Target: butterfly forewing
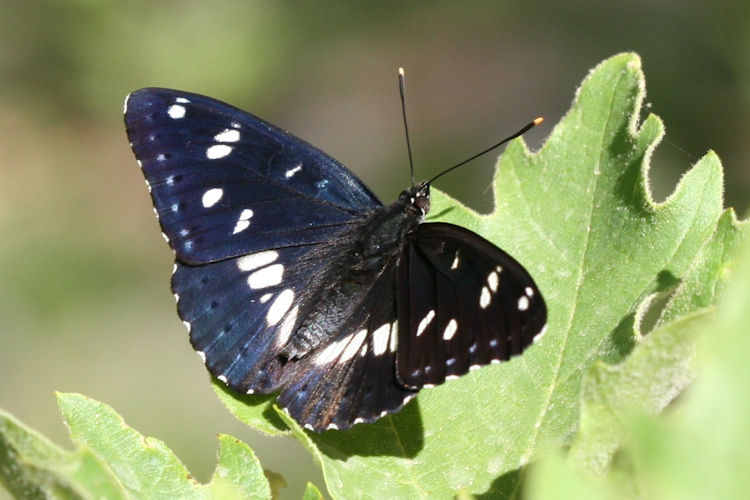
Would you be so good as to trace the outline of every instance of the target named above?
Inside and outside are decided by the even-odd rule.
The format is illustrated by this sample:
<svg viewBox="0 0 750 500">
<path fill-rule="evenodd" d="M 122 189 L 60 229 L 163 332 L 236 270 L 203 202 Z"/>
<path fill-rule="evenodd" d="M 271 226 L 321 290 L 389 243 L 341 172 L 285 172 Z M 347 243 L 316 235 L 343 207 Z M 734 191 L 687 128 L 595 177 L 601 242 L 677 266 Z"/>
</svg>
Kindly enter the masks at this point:
<svg viewBox="0 0 750 500">
<path fill-rule="evenodd" d="M 401 262 L 399 276 L 399 330 L 397 360 L 397 377 L 405 386 L 414 389 L 442 383 L 448 377 L 464 374 L 472 367 L 504 360 L 523 351 L 544 328 L 546 321 L 546 307 L 539 291 L 532 278 L 518 262 L 491 243 L 472 232 L 452 224 L 440 223 L 425 223 L 409 236 Z"/>
<path fill-rule="evenodd" d="M 133 92 L 126 101 L 126 126 L 131 145 L 145 175 L 162 229 L 180 261 L 194 264 L 214 261 L 276 247 L 325 242 L 345 229 L 356 214 L 381 206 L 377 198 L 345 167 L 316 148 L 246 112 L 207 97 L 175 90 L 151 88 Z"/>
</svg>

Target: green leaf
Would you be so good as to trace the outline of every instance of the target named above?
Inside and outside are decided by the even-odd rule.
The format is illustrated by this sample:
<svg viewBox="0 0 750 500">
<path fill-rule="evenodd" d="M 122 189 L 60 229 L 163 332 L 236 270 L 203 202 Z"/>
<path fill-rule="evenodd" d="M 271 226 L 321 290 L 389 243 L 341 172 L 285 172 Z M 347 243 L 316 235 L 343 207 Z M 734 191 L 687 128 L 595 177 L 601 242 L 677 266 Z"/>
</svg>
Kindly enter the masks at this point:
<svg viewBox="0 0 750 500">
<path fill-rule="evenodd" d="M 273 409 L 275 396 L 271 395 L 254 394 L 250 395 L 240 394 L 229 389 L 225 384 L 212 377 L 212 386 L 221 401 L 236 418 L 248 425 L 268 435 L 279 436 L 289 435 L 290 431 Z"/>
<path fill-rule="evenodd" d="M 308 482 L 306 486 L 306 489 L 303 495 L 303 500 L 323 500 L 324 498 L 322 494 L 317 487 L 313 484 Z"/>
<path fill-rule="evenodd" d="M 583 385 L 580 429 L 570 451 L 571 464 L 591 475 L 602 475 L 606 473 L 626 431 L 624 423 L 626 416 L 635 412 L 657 414 L 682 392 L 695 375 L 694 357 L 696 333 L 704 330 L 715 315 L 712 308 L 699 309 L 714 303 L 717 291 L 724 288 L 738 246 L 747 232 L 748 224 L 737 222 L 733 212 L 727 209 L 720 219 L 714 235 L 701 248 L 693 265 L 662 312 L 658 325 L 624 362 L 613 366 L 599 362 L 594 365 L 587 375 Z M 651 303 L 646 300 L 641 309 L 645 310 Z M 636 331 L 635 335 L 640 336 L 642 332 Z"/>
<path fill-rule="evenodd" d="M 636 412 L 658 414 L 678 395 L 685 389 L 695 376 L 695 337 L 715 316 L 712 309 L 706 309 L 686 316 L 661 326 L 647 336 L 622 363 L 612 366 L 599 361 L 590 369 L 583 383 L 580 428 L 569 454 L 569 458 L 575 466 L 592 475 L 601 475 L 605 473 L 627 430 L 623 423 L 627 416 Z"/>
<path fill-rule="evenodd" d="M 126 425 L 120 416 L 109 406 L 77 394 L 58 394 L 58 403 L 70 432 L 71 438 L 78 447 L 72 452 L 61 450 L 40 435 L 28 429 L 7 414 L 0 413 L 0 479 L 10 491 L 20 498 L 219 498 L 224 499 L 271 498 L 270 488 L 258 460 L 249 447 L 231 436 L 219 435 L 219 461 L 210 483 L 203 485 L 194 480 L 182 464 L 163 442 L 153 438 L 145 437 Z"/>
<path fill-rule="evenodd" d="M 105 498 L 109 499 L 126 498 L 125 493 L 104 464 L 87 449 L 81 448 L 71 452 L 61 449 L 41 435 L 21 423 L 11 415 L 0 410 L 0 481 L 11 494 L 18 498 L 57 498 L 64 499 L 87 498 Z"/>
<path fill-rule="evenodd" d="M 230 436 L 220 435 L 219 463 L 211 481 L 208 485 L 202 485 L 193 479 L 185 467 L 162 441 L 149 437 L 145 437 L 126 425 L 120 416 L 109 406 L 77 394 L 58 394 L 58 403 L 69 428 L 72 440 L 80 446 L 90 450 L 107 465 L 128 494 L 137 498 L 208 498 L 212 496 L 219 498 L 270 498 L 270 490 L 260 465 L 250 448 Z"/>
<path fill-rule="evenodd" d="M 705 243 L 696 259 L 696 264 L 690 270 L 667 304 L 660 318 L 662 322 L 713 304 L 724 288 L 729 277 L 734 255 L 748 230 L 748 223 L 738 223 L 733 209 L 727 209 L 721 217 L 714 235 Z"/>
<path fill-rule="evenodd" d="M 632 437 L 625 445 L 623 454 L 628 455 L 633 465 L 634 480 L 646 497 L 667 499 L 744 498 L 750 488 L 750 439 L 747 432 L 750 419 L 750 366 L 747 361 L 747 354 L 750 350 L 750 337 L 748 331 L 750 314 L 750 244 L 745 244 L 736 265 L 735 277 L 718 306 L 716 320 L 707 325 L 699 339 L 699 374 L 694 385 L 686 394 L 681 406 L 673 413 L 659 417 L 637 416 L 628 421 L 628 435 Z"/>
<path fill-rule="evenodd" d="M 550 457 L 534 467 L 529 483 L 529 498 L 649 498 L 672 499 L 745 498 L 750 487 L 750 439 L 746 430 L 750 417 L 750 367 L 747 362 L 750 342 L 747 330 L 750 318 L 750 240 L 747 236 L 747 223 L 742 223 L 745 243 L 738 262 L 728 257 L 723 270 L 732 277 L 716 307 L 666 324 L 649 335 L 663 337 L 657 342 L 667 347 L 664 337 L 673 339 L 672 350 L 684 349 L 686 343 L 679 342 L 696 336 L 698 348 L 696 381 L 669 411 L 655 416 L 658 405 L 651 404 L 646 394 L 639 403 L 635 393 L 623 398 L 617 396 L 627 390 L 623 386 L 632 385 L 627 378 L 640 379 L 651 377 L 657 385 L 663 382 L 656 378 L 665 364 L 650 337 L 637 347 L 627 361 L 608 370 L 607 374 L 618 378 L 621 384 L 609 384 L 614 381 L 605 377 L 595 381 L 601 399 L 585 398 L 581 430 L 566 463 L 561 456 Z M 607 433 L 606 424 L 613 425 L 613 432 Z"/>
<path fill-rule="evenodd" d="M 546 335 L 523 355 L 507 363 L 486 367 L 424 392 L 398 414 L 344 432 L 306 433 L 287 420 L 293 434 L 312 450 L 322 467 L 329 491 L 334 498 L 385 497 L 427 498 L 469 494 L 493 496 L 518 496 L 524 466 L 549 450 L 570 444 L 578 425 L 582 376 L 597 360 L 620 361 L 638 341 L 634 327 L 656 295 L 668 294 L 689 277 L 706 277 L 705 287 L 716 287 L 718 272 L 699 273 L 715 249 L 708 246 L 722 214 L 722 173 L 718 158 L 710 152 L 684 175 L 673 194 L 664 203 L 653 203 L 648 186 L 649 158 L 663 134 L 662 122 L 651 114 L 638 124 L 645 85 L 637 55 L 623 53 L 600 64 L 584 80 L 573 105 L 539 152 L 531 155 L 521 139 L 511 143 L 499 161 L 493 185 L 497 208 L 488 216 L 475 213 L 444 194 L 433 190 L 431 219 L 452 222 L 476 231 L 518 258 L 536 279 L 549 306 L 549 327 Z M 664 308 L 664 321 L 677 314 L 686 314 L 714 296 L 699 287 L 685 285 Z"/>
<path fill-rule="evenodd" d="M 271 490 L 262 467 L 252 450 L 246 444 L 231 436 L 222 434 L 219 438 L 220 446 L 219 461 L 211 481 L 207 486 L 210 494 L 205 497 L 219 499 L 249 499 L 271 499 Z"/>
</svg>

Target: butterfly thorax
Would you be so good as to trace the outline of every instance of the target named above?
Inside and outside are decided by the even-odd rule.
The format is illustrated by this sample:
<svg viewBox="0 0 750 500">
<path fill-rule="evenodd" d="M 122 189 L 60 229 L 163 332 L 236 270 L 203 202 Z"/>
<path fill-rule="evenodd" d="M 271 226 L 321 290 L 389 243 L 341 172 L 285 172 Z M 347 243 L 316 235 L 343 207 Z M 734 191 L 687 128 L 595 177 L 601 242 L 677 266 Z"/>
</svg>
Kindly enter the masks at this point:
<svg viewBox="0 0 750 500">
<path fill-rule="evenodd" d="M 352 329 L 360 328 L 352 314 L 355 305 L 372 298 L 373 285 L 387 273 L 395 273 L 404 247 L 407 241 L 407 235 L 423 222 L 424 216 L 429 209 L 429 185 L 421 184 L 401 193 L 399 199 L 390 205 L 373 210 L 362 224 L 358 224 L 353 232 L 344 235 L 335 244 L 337 248 L 348 245 L 349 251 L 339 258 L 337 265 L 331 266 L 332 271 L 316 283 L 311 283 L 316 298 L 309 312 L 282 352 L 282 357 L 287 360 L 302 358 L 326 341 L 334 325 L 345 325 L 350 322 Z"/>
</svg>

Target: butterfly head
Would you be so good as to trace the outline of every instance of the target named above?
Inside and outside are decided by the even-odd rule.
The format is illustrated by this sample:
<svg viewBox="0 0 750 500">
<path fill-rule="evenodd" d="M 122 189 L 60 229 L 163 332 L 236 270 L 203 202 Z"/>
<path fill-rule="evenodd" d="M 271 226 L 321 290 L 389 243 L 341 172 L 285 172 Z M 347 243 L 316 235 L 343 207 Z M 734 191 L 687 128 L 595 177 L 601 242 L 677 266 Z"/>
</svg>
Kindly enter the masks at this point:
<svg viewBox="0 0 750 500">
<path fill-rule="evenodd" d="M 404 205 L 404 210 L 409 213 L 421 217 L 425 216 L 430 211 L 430 187 L 429 183 L 425 181 L 412 187 L 409 189 L 402 192 L 399 199 Z"/>
</svg>

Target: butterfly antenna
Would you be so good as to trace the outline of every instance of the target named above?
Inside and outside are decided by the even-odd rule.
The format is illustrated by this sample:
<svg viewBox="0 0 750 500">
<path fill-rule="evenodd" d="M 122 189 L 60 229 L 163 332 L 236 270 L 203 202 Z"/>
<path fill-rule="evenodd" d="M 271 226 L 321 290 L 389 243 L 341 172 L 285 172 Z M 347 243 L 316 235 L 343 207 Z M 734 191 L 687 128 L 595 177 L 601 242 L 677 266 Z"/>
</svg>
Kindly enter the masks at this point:
<svg viewBox="0 0 750 500">
<path fill-rule="evenodd" d="M 514 139 L 520 136 L 535 126 L 543 122 L 543 117 L 537 117 L 525 126 L 515 133 L 508 137 L 491 146 L 461 162 L 439 173 L 427 181 L 426 184 L 431 184 L 438 178 L 459 167 L 493 150 L 509 141 Z"/>
<path fill-rule="evenodd" d="M 403 68 L 399 66 L 398 73 L 398 78 L 400 95 L 402 112 L 403 119 L 405 130 L 406 141 L 409 159 L 411 178 L 411 185 L 415 186 L 414 168 L 412 152 L 410 142 L 408 125 L 406 113 L 405 100 L 405 74 Z"/>
</svg>

